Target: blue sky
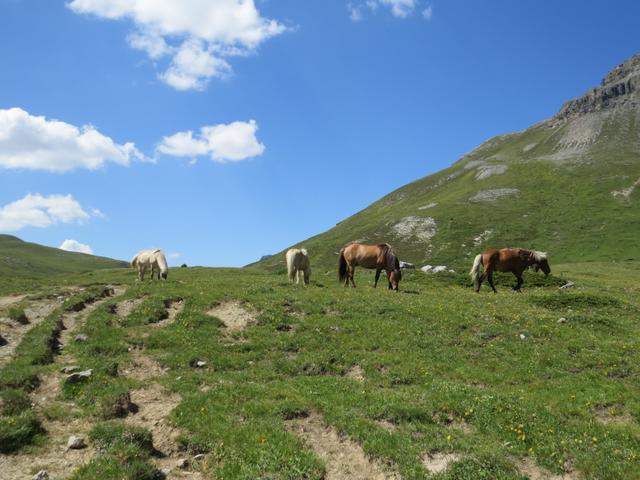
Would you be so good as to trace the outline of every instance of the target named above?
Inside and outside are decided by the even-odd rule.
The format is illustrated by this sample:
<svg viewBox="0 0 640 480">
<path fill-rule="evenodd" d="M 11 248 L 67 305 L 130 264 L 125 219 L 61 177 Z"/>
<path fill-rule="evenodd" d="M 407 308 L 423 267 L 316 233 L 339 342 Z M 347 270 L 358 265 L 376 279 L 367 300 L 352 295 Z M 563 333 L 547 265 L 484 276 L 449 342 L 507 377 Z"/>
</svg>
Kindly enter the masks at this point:
<svg viewBox="0 0 640 480">
<path fill-rule="evenodd" d="M 239 266 L 325 230 L 398 187 L 443 168 L 493 135 L 522 129 L 554 114 L 564 101 L 581 94 L 599 82 L 606 72 L 640 50 L 637 22 L 640 17 L 640 2 L 619 2 L 614 9 L 600 1 L 539 1 L 535 2 L 451 0 L 217 0 L 164 0 L 160 9 L 149 9 L 141 0 L 0 0 L 0 232 L 57 248 L 67 239 L 89 246 L 95 254 L 128 260 L 141 248 L 163 247 L 173 264 Z"/>
</svg>

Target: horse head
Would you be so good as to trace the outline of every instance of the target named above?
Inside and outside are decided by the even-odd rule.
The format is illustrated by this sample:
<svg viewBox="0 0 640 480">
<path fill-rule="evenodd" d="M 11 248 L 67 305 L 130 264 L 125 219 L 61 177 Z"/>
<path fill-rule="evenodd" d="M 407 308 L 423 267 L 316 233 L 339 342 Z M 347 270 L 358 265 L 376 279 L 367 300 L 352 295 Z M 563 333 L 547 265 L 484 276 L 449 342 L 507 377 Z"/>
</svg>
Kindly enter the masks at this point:
<svg viewBox="0 0 640 480">
<path fill-rule="evenodd" d="M 534 271 L 538 272 L 538 270 L 542 270 L 546 277 L 549 275 L 551 271 L 548 261 L 547 254 L 544 252 L 537 252 L 535 251 L 531 253 L 534 269 Z"/>
<path fill-rule="evenodd" d="M 392 269 L 388 270 L 387 273 L 389 284 L 389 288 L 393 290 L 398 291 L 399 283 L 402 277 L 399 260 L 396 255 L 389 250 L 388 255 L 393 258 L 389 258 L 389 264 L 392 265 Z"/>
</svg>

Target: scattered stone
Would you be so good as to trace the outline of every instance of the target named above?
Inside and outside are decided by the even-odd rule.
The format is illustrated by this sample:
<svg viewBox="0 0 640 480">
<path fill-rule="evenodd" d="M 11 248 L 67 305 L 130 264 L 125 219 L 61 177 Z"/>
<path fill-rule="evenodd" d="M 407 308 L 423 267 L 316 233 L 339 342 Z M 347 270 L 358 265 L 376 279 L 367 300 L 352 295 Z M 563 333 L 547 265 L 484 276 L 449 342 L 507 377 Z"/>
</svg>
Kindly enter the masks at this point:
<svg viewBox="0 0 640 480">
<path fill-rule="evenodd" d="M 526 339 L 526 335 L 523 334 L 519 334 L 519 338 L 523 340 Z"/>
<path fill-rule="evenodd" d="M 197 461 L 201 461 L 205 459 L 205 454 L 197 454 L 192 458 Z"/>
<path fill-rule="evenodd" d="M 401 270 L 402 269 L 416 269 L 415 264 L 407 262 L 401 261 L 399 262 Z"/>
<path fill-rule="evenodd" d="M 87 447 L 87 446 L 83 438 L 81 437 L 75 436 L 73 435 L 69 437 L 67 444 L 67 448 L 70 449 L 82 449 Z"/>
<path fill-rule="evenodd" d="M 188 466 L 188 460 L 184 458 L 182 458 L 178 460 L 176 464 L 177 468 L 184 469 L 186 469 Z"/>
<path fill-rule="evenodd" d="M 569 281 L 563 285 L 558 288 L 560 289 L 564 289 L 575 288 L 575 283 L 571 281 Z"/>
<path fill-rule="evenodd" d="M 162 468 L 160 471 L 164 478 L 168 477 L 171 472 L 171 469 L 169 468 Z"/>
<path fill-rule="evenodd" d="M 499 189 L 482 190 L 477 192 L 476 194 L 469 198 L 469 201 L 474 203 L 481 202 L 495 202 L 501 198 L 509 196 L 518 194 L 520 190 L 513 188 L 497 188 Z"/>
<path fill-rule="evenodd" d="M 65 384 L 75 384 L 80 383 L 86 380 L 91 377 L 93 373 L 93 369 L 89 369 L 87 370 L 73 373 L 67 376 L 65 380 Z"/>
<path fill-rule="evenodd" d="M 455 271 L 444 265 L 433 266 L 431 265 L 426 265 L 422 267 L 419 269 L 425 273 L 437 273 L 446 272 L 455 273 Z"/>
<path fill-rule="evenodd" d="M 71 366 L 66 366 L 61 369 L 61 372 L 66 374 L 70 374 L 78 371 L 79 369 L 80 371 L 80 366 L 76 365 L 69 365 Z"/>
<path fill-rule="evenodd" d="M 557 320 L 557 323 L 566 323 L 567 321 L 568 320 L 564 317 L 562 317 Z"/>
<path fill-rule="evenodd" d="M 85 334 L 78 334 L 77 336 L 76 334 L 75 341 L 78 342 L 84 342 L 88 340 L 88 336 Z"/>
<path fill-rule="evenodd" d="M 207 362 L 206 361 L 198 360 L 193 363 L 193 366 L 196 368 L 203 368 L 207 366 Z"/>
<path fill-rule="evenodd" d="M 48 472 L 45 470 L 41 470 L 32 477 L 32 480 L 49 480 L 50 478 Z"/>
</svg>

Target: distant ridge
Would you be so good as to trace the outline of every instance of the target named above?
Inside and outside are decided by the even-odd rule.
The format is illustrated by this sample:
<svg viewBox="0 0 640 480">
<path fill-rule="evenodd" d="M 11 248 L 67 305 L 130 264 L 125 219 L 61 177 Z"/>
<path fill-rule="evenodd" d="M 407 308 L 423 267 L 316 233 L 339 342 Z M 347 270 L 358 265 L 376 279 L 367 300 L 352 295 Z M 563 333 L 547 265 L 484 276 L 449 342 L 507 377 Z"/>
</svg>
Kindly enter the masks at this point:
<svg viewBox="0 0 640 480">
<path fill-rule="evenodd" d="M 639 53 L 607 73 L 600 84 L 577 98 L 567 101 L 554 116 L 520 132 L 497 136 L 487 141 L 448 168 L 398 189 L 324 233 L 298 243 L 308 248 L 313 264 L 329 270 L 336 267 L 338 248 L 353 240 L 374 243 L 386 241 L 392 244 L 402 260 L 417 264 L 445 264 L 460 268 L 467 267 L 473 254 L 489 247 L 521 246 L 550 252 L 551 263 L 599 260 L 620 261 L 640 258 L 640 60 Z M 253 264 L 268 269 L 282 269 L 284 256 L 280 253 Z"/>
<path fill-rule="evenodd" d="M 0 274 L 5 275 L 25 277 L 35 277 L 68 273 L 77 273 L 101 269 L 127 267 L 129 263 L 104 257 L 66 251 L 33 243 L 26 242 L 14 236 L 0 234 Z"/>
</svg>

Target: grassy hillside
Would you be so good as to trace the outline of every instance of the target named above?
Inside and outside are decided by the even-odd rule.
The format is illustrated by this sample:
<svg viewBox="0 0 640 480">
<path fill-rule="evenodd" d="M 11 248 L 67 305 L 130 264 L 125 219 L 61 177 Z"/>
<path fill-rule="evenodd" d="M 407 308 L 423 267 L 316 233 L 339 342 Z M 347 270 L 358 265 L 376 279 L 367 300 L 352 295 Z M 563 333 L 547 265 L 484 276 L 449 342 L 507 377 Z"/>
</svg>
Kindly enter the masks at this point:
<svg viewBox="0 0 640 480">
<path fill-rule="evenodd" d="M 640 54 L 607 75 L 600 87 L 566 104 L 556 116 L 521 132 L 495 137 L 468 154 L 449 168 L 400 188 L 325 233 L 299 243 L 309 250 L 314 264 L 324 270 L 335 268 L 337 250 L 349 241 L 390 242 L 403 260 L 418 264 L 447 264 L 458 268 L 467 267 L 471 256 L 488 247 L 518 246 L 548 251 L 552 262 L 639 259 L 638 240 L 640 233 L 640 218 L 637 214 L 640 197 Z M 282 269 L 284 265 L 282 253 L 258 263 L 269 269 Z"/>
<path fill-rule="evenodd" d="M 497 296 L 485 289 L 480 294 L 443 278 L 408 272 L 398 293 L 366 286 L 373 273 L 360 272 L 359 289 L 347 289 L 319 277 L 309 287 L 293 287 L 284 276 L 250 269 L 174 269 L 167 282 L 135 282 L 134 273 L 123 270 L 64 277 L 65 284 L 92 285 L 54 310 L 43 322 L 25 334 L 13 360 L 0 370 L 0 446 L 19 455 L 0 453 L 4 474 L 26 480 L 39 469 L 48 469 L 53 478 L 150 480 L 161 478 L 157 468 L 170 468 L 175 478 L 212 479 L 292 479 L 354 478 L 337 472 L 387 471 L 387 475 L 358 476 L 362 478 L 465 480 L 520 480 L 540 478 L 591 479 L 640 479 L 640 384 L 639 263 L 591 263 L 556 265 L 556 273 L 577 283 L 575 290 L 527 287 L 517 295 L 500 286 Z M 67 452 L 63 464 L 57 461 L 69 435 L 82 435 L 90 446 L 83 457 Z M 60 369 L 67 364 L 94 371 L 88 380 L 68 385 Z M 435 476 L 428 473 L 432 458 L 448 458 L 448 467 Z M 55 288 L 59 277 L 33 283 L 34 290 Z M 104 297 L 102 285 L 120 284 L 114 297 Z M 7 277 L 0 277 L 0 296 L 13 289 Z M 177 458 L 187 458 L 186 473 L 176 467 Z M 83 332 L 85 341 L 72 340 Z"/>
<path fill-rule="evenodd" d="M 66 251 L 23 241 L 16 237 L 7 235 L 0 235 L 0 275 L 5 276 L 9 275 L 22 277 L 41 276 L 70 273 L 84 272 L 101 269 L 128 267 L 126 262 L 115 260 L 109 258 Z"/>
</svg>

